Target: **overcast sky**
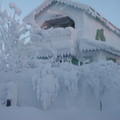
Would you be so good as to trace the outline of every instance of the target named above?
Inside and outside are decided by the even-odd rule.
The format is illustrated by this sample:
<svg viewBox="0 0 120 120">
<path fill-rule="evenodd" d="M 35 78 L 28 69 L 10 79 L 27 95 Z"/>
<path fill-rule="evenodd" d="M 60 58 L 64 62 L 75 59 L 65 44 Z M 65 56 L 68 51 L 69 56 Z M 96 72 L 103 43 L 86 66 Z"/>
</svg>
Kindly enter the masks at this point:
<svg viewBox="0 0 120 120">
<path fill-rule="evenodd" d="M 119 28 L 120 28 L 120 12 L 119 14 L 120 10 L 120 0 L 73 0 L 71 1 L 76 1 L 87 4 L 97 11 L 98 12 L 103 16 L 106 18 L 116 26 Z M 17 3 L 16 4 L 20 9 L 22 9 L 22 16 L 21 16 L 22 18 L 21 19 L 30 12 L 42 3 L 45 0 L 2 0 L 2 8 L 4 8 L 8 9 L 11 14 L 12 14 L 12 11 L 8 8 L 8 4 L 11 2 Z"/>
</svg>

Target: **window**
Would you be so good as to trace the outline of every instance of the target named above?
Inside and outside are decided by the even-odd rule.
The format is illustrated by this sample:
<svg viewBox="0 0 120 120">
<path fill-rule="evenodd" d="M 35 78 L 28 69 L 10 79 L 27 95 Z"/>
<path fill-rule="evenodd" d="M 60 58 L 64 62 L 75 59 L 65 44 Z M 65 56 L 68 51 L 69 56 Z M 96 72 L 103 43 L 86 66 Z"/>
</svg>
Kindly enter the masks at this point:
<svg viewBox="0 0 120 120">
<path fill-rule="evenodd" d="M 54 28 L 63 27 L 61 28 L 71 27 L 75 28 L 75 24 L 73 20 L 69 17 L 67 16 L 68 17 L 63 17 L 54 19 L 48 20 L 43 23 L 41 27 L 43 29 L 48 29 L 52 27 Z"/>
<path fill-rule="evenodd" d="M 106 39 L 104 35 L 104 30 L 102 29 L 97 29 L 95 39 L 98 40 L 102 41 L 106 41 Z"/>
</svg>

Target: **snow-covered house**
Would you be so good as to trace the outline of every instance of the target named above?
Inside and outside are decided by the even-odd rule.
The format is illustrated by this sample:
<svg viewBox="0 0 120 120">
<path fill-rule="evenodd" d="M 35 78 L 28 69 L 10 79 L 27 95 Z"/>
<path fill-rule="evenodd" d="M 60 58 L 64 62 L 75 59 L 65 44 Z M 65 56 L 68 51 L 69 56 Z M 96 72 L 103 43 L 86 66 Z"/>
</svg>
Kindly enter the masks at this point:
<svg viewBox="0 0 120 120">
<path fill-rule="evenodd" d="M 49 37 L 51 41 L 51 49 L 56 51 L 57 55 L 63 55 L 63 56 L 67 55 L 71 55 L 81 61 L 91 62 L 93 61 L 108 60 L 112 60 L 118 63 L 120 63 L 120 29 L 119 29 L 106 19 L 93 9 L 90 6 L 83 4 L 71 1 L 72 0 L 46 0 L 44 3 L 34 10 L 27 16 L 24 19 L 25 22 L 29 24 L 37 26 L 50 34 Z"/>
</svg>

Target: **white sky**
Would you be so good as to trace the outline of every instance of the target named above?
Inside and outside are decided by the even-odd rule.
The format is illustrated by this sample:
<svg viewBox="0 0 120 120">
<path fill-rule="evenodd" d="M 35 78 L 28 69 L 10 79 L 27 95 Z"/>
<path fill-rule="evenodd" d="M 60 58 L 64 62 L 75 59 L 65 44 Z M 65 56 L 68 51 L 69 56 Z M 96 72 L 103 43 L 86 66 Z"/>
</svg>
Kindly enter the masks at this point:
<svg viewBox="0 0 120 120">
<path fill-rule="evenodd" d="M 76 1 L 87 4 L 97 11 L 98 12 L 107 19 L 111 22 L 116 26 L 119 28 L 120 28 L 120 12 L 119 14 L 120 10 L 120 0 L 74 0 L 72 1 Z M 21 16 L 22 18 L 21 19 L 30 12 L 42 3 L 45 0 L 2 0 L 2 8 L 4 8 L 8 9 L 11 14 L 12 14 L 12 12 L 8 7 L 9 2 L 13 2 L 16 3 L 17 6 L 21 9 L 22 9 L 22 16 Z"/>
</svg>

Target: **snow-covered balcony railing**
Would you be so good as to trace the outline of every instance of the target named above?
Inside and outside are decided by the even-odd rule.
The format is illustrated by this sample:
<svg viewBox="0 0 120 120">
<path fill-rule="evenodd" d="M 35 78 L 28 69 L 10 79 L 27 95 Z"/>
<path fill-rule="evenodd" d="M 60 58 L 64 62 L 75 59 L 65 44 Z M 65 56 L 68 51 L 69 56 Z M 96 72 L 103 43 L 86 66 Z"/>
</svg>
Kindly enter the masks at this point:
<svg viewBox="0 0 120 120">
<path fill-rule="evenodd" d="M 52 57 L 55 51 L 58 57 L 59 56 L 67 56 L 65 55 L 70 56 L 68 55 L 73 56 L 77 55 L 76 54 L 75 50 L 76 46 L 77 36 L 76 30 L 70 27 L 66 28 L 53 28 L 46 30 L 42 30 L 45 32 L 43 32 L 46 36 L 47 34 L 46 39 L 47 39 L 44 44 L 49 44 L 50 48 L 49 46 L 49 49 L 45 48 L 43 48 L 47 50 L 43 50 L 43 49 L 39 52 L 39 56 L 44 57 L 46 57 L 44 56 L 48 57 L 52 55 Z"/>
</svg>

